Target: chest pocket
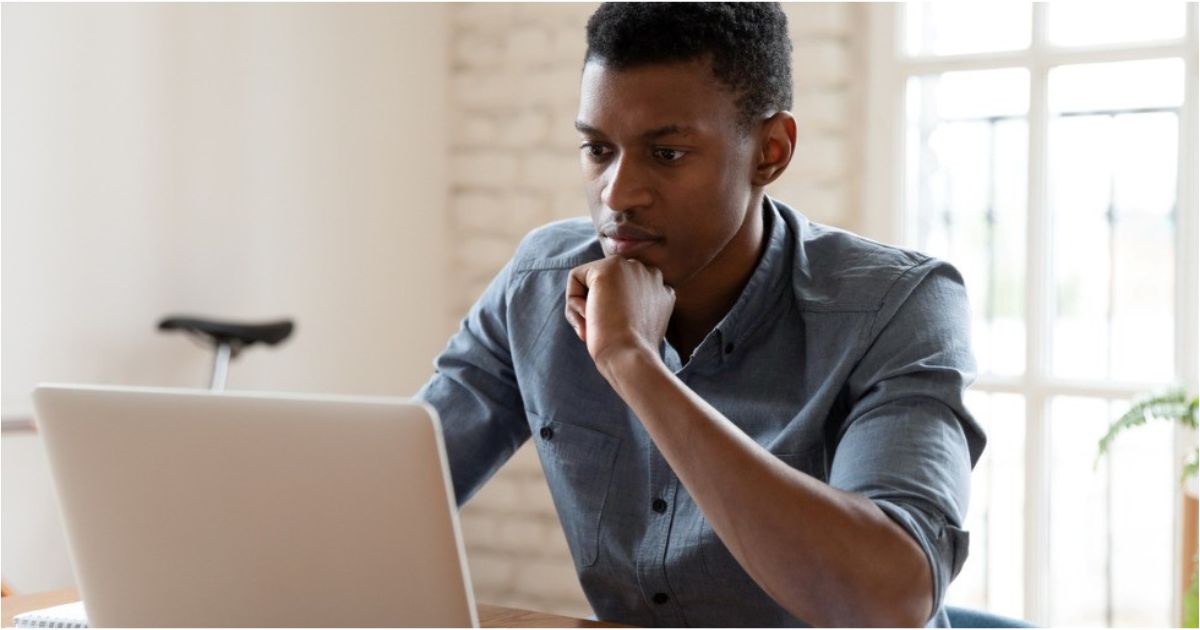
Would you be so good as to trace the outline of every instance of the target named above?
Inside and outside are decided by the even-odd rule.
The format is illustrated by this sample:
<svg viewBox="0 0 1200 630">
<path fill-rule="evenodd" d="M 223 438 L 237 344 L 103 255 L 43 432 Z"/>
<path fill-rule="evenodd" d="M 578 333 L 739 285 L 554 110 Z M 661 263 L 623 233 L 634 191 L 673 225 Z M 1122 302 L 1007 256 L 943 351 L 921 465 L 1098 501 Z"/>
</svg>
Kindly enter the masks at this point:
<svg viewBox="0 0 1200 630">
<path fill-rule="evenodd" d="M 548 484 L 573 557 L 578 567 L 589 567 L 597 562 L 600 526 L 621 440 L 595 429 L 547 419 L 531 414 L 530 418 L 532 434 L 536 444 Z"/>
</svg>

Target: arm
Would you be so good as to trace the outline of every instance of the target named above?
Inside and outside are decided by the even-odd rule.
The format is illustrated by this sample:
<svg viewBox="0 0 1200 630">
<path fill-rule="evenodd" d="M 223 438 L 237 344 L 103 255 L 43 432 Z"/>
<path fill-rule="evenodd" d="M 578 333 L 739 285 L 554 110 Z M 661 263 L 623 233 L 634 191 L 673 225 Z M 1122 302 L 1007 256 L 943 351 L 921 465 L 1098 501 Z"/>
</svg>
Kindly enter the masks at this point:
<svg viewBox="0 0 1200 630">
<path fill-rule="evenodd" d="M 935 581 L 928 555 L 916 538 L 870 497 L 825 484 L 780 462 L 679 381 L 661 362 L 655 349 L 667 325 L 648 312 L 670 315 L 670 294 L 653 271 L 637 264 L 600 262 L 592 269 L 581 269 L 574 293 L 568 295 L 568 317 L 587 343 L 599 370 L 636 413 L 658 447 L 734 557 L 765 592 L 795 616 L 815 625 L 853 626 L 868 625 L 904 626 L 923 625 L 936 608 Z M 835 458 L 835 479 L 843 462 L 858 461 L 853 454 L 864 453 L 872 435 L 847 432 Z M 642 312 L 627 316 L 617 303 L 642 305 Z M 889 406 L 883 403 L 875 408 L 875 417 Z M 872 489 L 866 481 L 854 488 Z"/>
<path fill-rule="evenodd" d="M 795 616 L 817 626 L 921 626 L 931 613 L 930 569 L 920 548 L 898 525 L 868 499 L 829 486 L 781 462 L 676 379 L 654 353 L 644 350 L 624 350 L 608 354 L 597 366 L 642 421 L 661 452 L 735 558 L 764 591 Z"/>
<path fill-rule="evenodd" d="M 438 411 L 457 502 L 460 507 L 509 459 L 530 434 L 512 362 L 508 339 L 508 282 L 511 271 L 511 263 L 501 270 L 463 320 L 460 328 L 434 363 L 436 372 L 414 397 L 428 403 Z"/>
</svg>

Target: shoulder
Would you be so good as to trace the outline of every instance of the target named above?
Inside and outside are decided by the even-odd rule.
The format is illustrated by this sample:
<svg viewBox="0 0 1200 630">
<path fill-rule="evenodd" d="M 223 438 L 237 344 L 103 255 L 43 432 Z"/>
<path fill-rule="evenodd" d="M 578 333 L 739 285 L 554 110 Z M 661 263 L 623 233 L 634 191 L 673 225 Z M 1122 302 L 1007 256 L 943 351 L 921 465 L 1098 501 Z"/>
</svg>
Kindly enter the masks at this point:
<svg viewBox="0 0 1200 630">
<path fill-rule="evenodd" d="M 904 300 L 927 276 L 940 270 L 961 283 L 961 278 L 949 263 L 916 251 L 878 242 L 841 229 L 816 223 L 782 204 L 777 204 L 795 239 L 793 266 L 793 287 L 799 307 L 811 310 L 879 311 L 889 304 Z"/>
<path fill-rule="evenodd" d="M 512 259 L 511 268 L 513 274 L 524 274 L 532 272 L 569 270 L 577 266 L 604 257 L 592 222 L 586 218 L 573 218 L 550 223 L 535 229 L 523 238 Z"/>
</svg>

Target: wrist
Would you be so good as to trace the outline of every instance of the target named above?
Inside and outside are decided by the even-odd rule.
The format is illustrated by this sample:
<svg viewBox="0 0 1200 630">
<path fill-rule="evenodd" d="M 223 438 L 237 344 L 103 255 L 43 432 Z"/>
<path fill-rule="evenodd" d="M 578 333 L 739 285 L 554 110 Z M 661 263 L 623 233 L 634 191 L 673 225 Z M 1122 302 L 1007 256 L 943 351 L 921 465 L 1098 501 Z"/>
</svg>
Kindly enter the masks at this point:
<svg viewBox="0 0 1200 630">
<path fill-rule="evenodd" d="M 635 378 L 645 370 L 661 365 L 661 359 L 657 351 L 642 341 L 638 340 L 627 344 L 615 345 L 594 357 L 594 361 L 600 374 L 620 393 L 622 389 L 622 383 L 628 381 L 629 377 Z"/>
</svg>

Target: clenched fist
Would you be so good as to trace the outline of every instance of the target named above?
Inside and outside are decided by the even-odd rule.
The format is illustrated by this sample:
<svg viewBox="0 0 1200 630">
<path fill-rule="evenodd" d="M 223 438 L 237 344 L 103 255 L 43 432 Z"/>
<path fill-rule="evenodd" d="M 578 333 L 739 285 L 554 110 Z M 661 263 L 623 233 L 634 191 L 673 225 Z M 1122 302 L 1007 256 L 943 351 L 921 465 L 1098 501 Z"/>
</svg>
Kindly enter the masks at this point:
<svg viewBox="0 0 1200 630">
<path fill-rule="evenodd" d="M 674 290 L 664 284 L 661 272 L 638 261 L 610 255 L 601 260 L 576 267 L 570 272 L 566 289 L 565 316 L 581 340 L 586 343 L 589 353 L 599 368 L 603 371 L 603 358 L 622 349 L 645 349 L 657 356 L 659 346 L 665 335 L 675 302 Z"/>
</svg>

